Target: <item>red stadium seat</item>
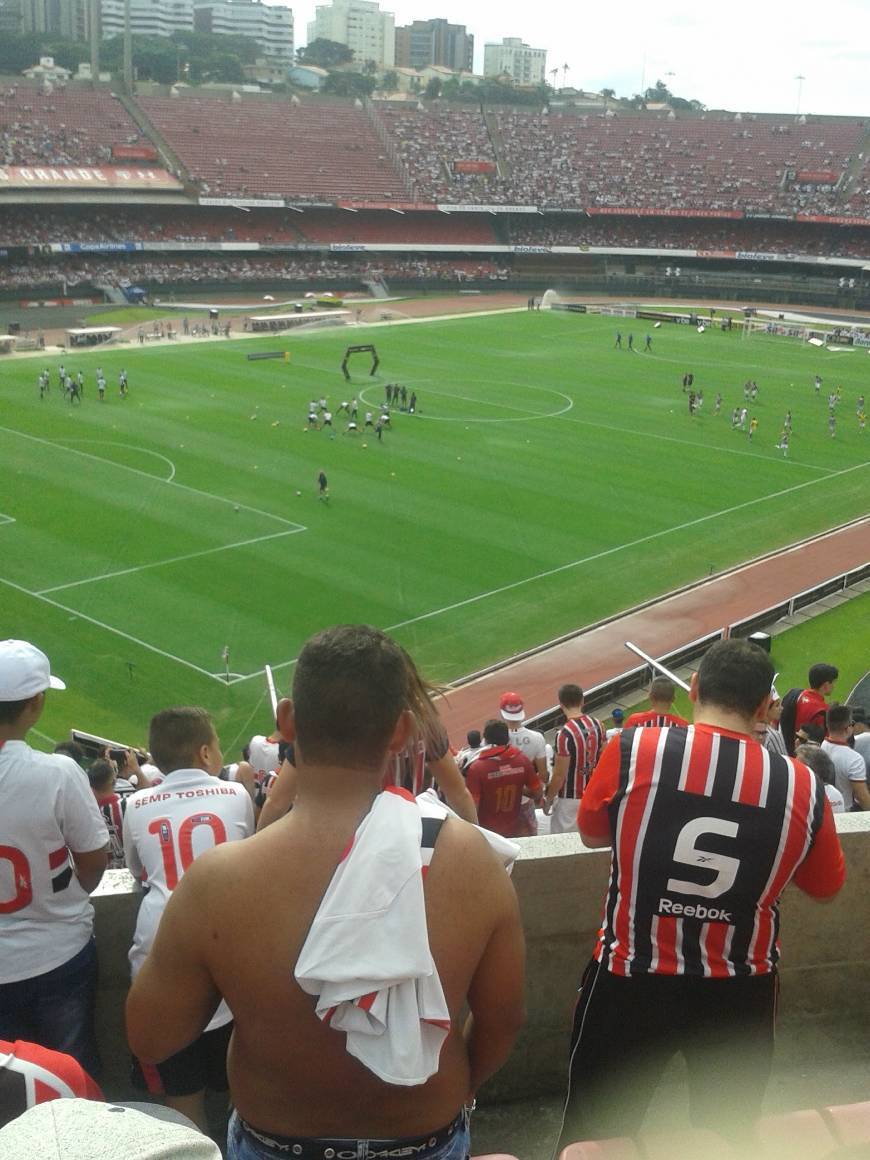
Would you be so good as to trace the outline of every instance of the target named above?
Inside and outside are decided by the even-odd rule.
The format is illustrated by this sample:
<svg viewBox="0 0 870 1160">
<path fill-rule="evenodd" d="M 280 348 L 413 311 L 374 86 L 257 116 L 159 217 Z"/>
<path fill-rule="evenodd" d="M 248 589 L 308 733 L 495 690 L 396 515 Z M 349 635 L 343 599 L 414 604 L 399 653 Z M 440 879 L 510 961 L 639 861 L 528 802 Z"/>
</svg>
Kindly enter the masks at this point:
<svg viewBox="0 0 870 1160">
<path fill-rule="evenodd" d="M 761 1155 L 774 1157 L 787 1156 L 796 1160 L 816 1160 L 831 1154 L 839 1146 L 836 1139 L 820 1112 L 813 1108 L 789 1113 L 764 1117 L 758 1124 L 758 1141 L 764 1151 Z M 869 1109 L 870 1105 L 863 1105 Z"/>
<path fill-rule="evenodd" d="M 640 1160 L 641 1155 L 632 1139 L 625 1137 L 621 1137 L 595 1141 L 584 1141 L 571 1144 L 564 1148 L 560 1154 L 559 1160 Z"/>
<path fill-rule="evenodd" d="M 823 1109 L 822 1113 L 839 1143 L 843 1145 L 870 1143 L 870 1102 L 862 1102 L 846 1105 L 830 1106 Z"/>
</svg>

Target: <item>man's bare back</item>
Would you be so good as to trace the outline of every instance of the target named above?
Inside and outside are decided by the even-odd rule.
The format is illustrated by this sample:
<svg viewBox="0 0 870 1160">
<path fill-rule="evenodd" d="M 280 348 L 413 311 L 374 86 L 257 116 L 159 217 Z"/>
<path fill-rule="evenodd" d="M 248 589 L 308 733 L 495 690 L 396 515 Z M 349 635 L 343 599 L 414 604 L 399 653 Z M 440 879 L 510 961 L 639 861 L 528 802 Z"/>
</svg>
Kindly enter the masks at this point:
<svg viewBox="0 0 870 1160">
<path fill-rule="evenodd" d="M 128 1004 L 128 1026 L 132 1048 L 145 1061 L 177 1049 L 194 1036 L 220 994 L 226 997 L 236 1022 L 228 1063 L 232 1099 L 240 1117 L 259 1131 L 280 1136 L 391 1139 L 426 1134 L 450 1123 L 476 1090 L 507 1058 L 523 1019 L 524 949 L 515 892 L 502 865 L 478 831 L 463 821 L 448 819 L 441 828 L 424 886 L 429 942 L 451 1016 L 451 1030 L 441 1050 L 438 1072 L 421 1086 L 385 1084 L 347 1051 L 345 1034 L 324 1024 L 315 1016 L 315 1000 L 298 986 L 293 971 L 311 924 L 334 873 L 380 789 L 381 771 L 306 766 L 303 749 L 299 767 L 299 794 L 293 812 L 250 840 L 220 847 L 198 859 L 183 878 L 166 911 L 151 957 L 140 973 Z M 466 1002 L 474 1019 L 463 1032 L 462 1021 Z M 161 1018 L 153 1018 L 159 996 Z M 405 741 L 396 729 L 396 748 Z"/>
</svg>

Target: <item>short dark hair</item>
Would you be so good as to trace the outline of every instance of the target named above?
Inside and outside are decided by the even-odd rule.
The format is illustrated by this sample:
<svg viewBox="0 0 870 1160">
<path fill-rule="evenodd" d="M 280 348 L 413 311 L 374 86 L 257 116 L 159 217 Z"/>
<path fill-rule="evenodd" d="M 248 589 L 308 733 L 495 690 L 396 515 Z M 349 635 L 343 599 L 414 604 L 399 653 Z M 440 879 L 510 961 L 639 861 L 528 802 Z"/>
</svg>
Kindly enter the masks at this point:
<svg viewBox="0 0 870 1160">
<path fill-rule="evenodd" d="M 32 698 L 27 698 L 23 700 L 5 702 L 0 700 L 0 725 L 14 724 L 19 719 Z"/>
<path fill-rule="evenodd" d="M 740 714 L 745 717 L 751 717 L 764 699 L 770 695 L 775 670 L 768 655 L 756 645 L 742 639 L 729 639 L 713 644 L 702 659 L 698 671 L 698 701 Z"/>
<path fill-rule="evenodd" d="M 149 727 L 149 749 L 154 763 L 163 774 L 167 775 L 178 769 L 195 768 L 197 753 L 202 746 L 211 743 L 217 736 L 209 713 L 203 708 L 182 706 L 165 709 L 152 717 Z"/>
<path fill-rule="evenodd" d="M 115 770 L 110 762 L 102 757 L 92 762 L 87 771 L 88 780 L 92 790 L 99 790 L 115 779 Z"/>
<path fill-rule="evenodd" d="M 825 784 L 831 785 L 835 784 L 835 768 L 832 760 L 826 752 L 817 746 L 811 744 L 798 746 L 795 753 L 796 758 L 802 762 L 815 772 Z"/>
<path fill-rule="evenodd" d="M 561 686 L 558 691 L 558 698 L 559 704 L 568 708 L 572 708 L 583 705 L 584 701 L 584 693 L 581 687 L 575 683 L 566 683 Z"/>
<path fill-rule="evenodd" d="M 487 720 L 484 727 L 483 734 L 484 739 L 488 744 L 506 746 L 509 742 L 509 729 L 507 724 L 504 720 L 494 719 Z"/>
<path fill-rule="evenodd" d="M 826 724 L 828 732 L 840 732 L 852 723 L 852 711 L 850 705 L 840 704 L 833 704 L 827 709 L 826 716 Z"/>
<path fill-rule="evenodd" d="M 471 729 L 467 731 L 466 740 L 468 746 L 474 748 L 479 747 L 481 743 L 481 731 L 477 729 Z"/>
<path fill-rule="evenodd" d="M 811 744 L 820 745 L 824 738 L 825 734 L 825 730 L 823 726 L 817 722 L 806 722 L 795 732 L 796 739 L 802 733 Z"/>
<path fill-rule="evenodd" d="M 839 676 L 839 671 L 836 666 L 824 663 L 818 663 L 811 666 L 808 673 L 808 684 L 810 688 L 818 690 L 824 684 L 828 682 L 833 682 L 837 680 Z"/>
<path fill-rule="evenodd" d="M 648 696 L 651 701 L 662 702 L 670 704 L 674 701 L 676 693 L 676 685 L 671 679 L 665 676 L 657 676 L 651 682 Z"/>
<path fill-rule="evenodd" d="M 296 665 L 292 690 L 298 756 L 308 763 L 376 769 L 382 765 L 389 741 L 400 715 L 409 705 L 409 667 L 404 650 L 382 631 L 368 625 L 342 625 L 323 630 L 305 643 Z"/>
<path fill-rule="evenodd" d="M 73 740 L 67 740 L 56 744 L 53 753 L 69 756 L 82 767 L 87 758 L 86 752 L 83 746 L 79 743 Z"/>
</svg>

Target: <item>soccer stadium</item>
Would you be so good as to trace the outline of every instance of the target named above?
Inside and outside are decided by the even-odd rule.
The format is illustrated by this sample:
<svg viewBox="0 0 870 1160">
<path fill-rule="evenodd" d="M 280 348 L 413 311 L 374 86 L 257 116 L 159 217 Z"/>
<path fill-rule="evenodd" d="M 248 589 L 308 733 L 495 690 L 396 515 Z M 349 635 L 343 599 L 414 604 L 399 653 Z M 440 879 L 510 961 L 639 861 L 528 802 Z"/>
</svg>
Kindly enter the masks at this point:
<svg viewBox="0 0 870 1160">
<path fill-rule="evenodd" d="M 516 1019 L 517 1044 L 484 1068 L 470 1151 L 443 1151 L 396 1087 L 369 1074 L 320 993 L 310 1043 L 269 1055 L 274 1073 L 333 1076 L 354 1109 L 382 1108 L 385 1141 L 413 1149 L 359 1154 L 497 1158 L 858 1156 L 870 1148 L 866 998 L 870 711 L 870 434 L 870 121 L 861 117 L 630 106 L 621 101 L 461 102 L 398 92 L 346 97 L 302 90 L 74 79 L 0 76 L 0 595 L 0 866 L 0 1095 L 15 1040 L 68 1052 L 99 1080 L 105 1100 L 166 1102 L 226 1147 L 227 1099 L 209 1080 L 208 1120 L 180 1077 L 198 1043 L 232 1028 L 230 1156 L 307 1155 L 315 1139 L 351 1142 L 347 1109 L 326 1134 L 317 1096 L 291 1133 L 240 1072 L 262 1024 L 212 978 L 209 1028 L 175 1004 L 144 1017 L 158 983 L 193 978 L 158 938 L 123 1012 L 147 911 L 206 849 L 245 836 L 253 850 L 305 826 L 306 707 L 333 703 L 310 640 L 339 625 L 373 626 L 378 665 L 387 651 L 421 696 L 399 706 L 418 731 L 378 753 L 402 799 L 476 819 L 506 843 L 529 963 L 499 1004 L 470 984 L 415 1021 L 455 1030 L 467 1000 L 478 1024 Z M 93 890 L 98 1064 L 17 1017 L 33 967 L 18 968 L 11 948 L 36 886 L 17 837 L 40 794 L 11 788 L 27 732 L 32 767 L 79 777 L 109 833 L 109 869 L 96 871 L 61 825 L 48 890 Z M 726 1089 L 707 1023 L 728 1031 L 737 983 L 741 1012 L 779 1005 L 776 1049 L 748 1042 L 741 1130 L 726 1099 L 700 1116 L 705 1069 Z M 638 1034 L 662 1084 L 654 1102 L 594 1114 L 594 1070 L 576 1049 L 590 1036 L 606 1077 L 623 1066 L 605 1043 Z M 220 807 L 166 802 L 192 762 L 161 763 L 185 728 L 196 736 L 198 777 L 220 777 Z M 637 1011 L 699 1012 L 711 1056 L 675 1044 L 670 1062 L 649 1049 L 671 1035 L 633 1015 Z M 650 868 L 675 816 L 682 823 L 671 864 L 695 879 L 657 879 Z M 628 859 L 626 835 L 644 760 L 659 794 L 649 792 Z M 333 853 L 331 893 L 367 824 L 362 811 Z M 349 702 L 341 746 L 356 720 L 351 656 L 327 673 Z M 39 1054 L 53 1093 L 101 1098 Z M 735 705 L 766 672 L 768 693 L 759 719 Z M 499 927 L 479 952 L 490 990 L 499 974 Z M 527 772 L 487 798 L 505 751 Z M 745 941 L 739 918 L 750 865 L 758 886 Z M 436 846 L 426 899 L 474 893 L 440 884 Z M 249 949 L 255 941 L 242 907 L 225 931 Z M 764 864 L 765 814 L 787 818 Z M 610 1024 L 594 1005 L 599 976 L 614 992 Z M 422 1089 L 439 1109 L 451 1090 L 441 1073 Z M 564 1095 L 570 1039 L 572 1086 L 590 1086 L 589 1103 Z M 785 961 L 778 970 L 779 894 L 795 876 L 783 902 Z M 440 926 L 430 914 L 431 968 L 438 980 Z M 368 1013 L 376 985 L 341 994 Z M 453 940 L 474 946 L 473 904 Z M 650 954 L 639 929 L 656 890 Z M 379 691 L 375 668 L 357 691 L 360 705 Z M 311 890 L 304 857 L 286 882 Z M 469 845 L 486 898 L 489 863 Z M 685 798 L 707 803 L 705 816 L 687 822 Z M 381 931 L 367 912 L 359 954 Z M 246 977 L 247 958 L 236 949 L 229 979 Z M 0 1097 L 0 1156 L 41 1153 L 8 1150 Z M 48 661 L 67 689 L 47 696 Z M 574 1023 L 583 965 L 598 945 Z M 510 890 L 499 869 L 491 908 Z M 160 842 L 158 879 L 145 851 Z"/>
</svg>

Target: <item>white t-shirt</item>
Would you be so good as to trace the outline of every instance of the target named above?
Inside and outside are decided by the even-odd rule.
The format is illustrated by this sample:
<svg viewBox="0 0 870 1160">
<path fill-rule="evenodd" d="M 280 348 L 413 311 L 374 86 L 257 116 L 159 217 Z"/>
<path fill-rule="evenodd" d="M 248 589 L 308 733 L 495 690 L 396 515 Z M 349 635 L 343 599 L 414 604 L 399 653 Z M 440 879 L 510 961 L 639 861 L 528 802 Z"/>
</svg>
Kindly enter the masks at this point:
<svg viewBox="0 0 870 1160">
<path fill-rule="evenodd" d="M 257 774 L 271 773 L 277 771 L 280 765 L 279 758 L 279 743 L 271 741 L 263 735 L 254 735 L 249 742 L 249 761 Z"/>
<path fill-rule="evenodd" d="M 0 985 L 37 976 L 66 963 L 83 949 L 93 932 L 93 906 L 75 874 L 69 852 L 90 853 L 108 845 L 107 827 L 84 773 L 69 756 L 41 754 L 19 739 L 0 745 L 0 977 Z"/>
<path fill-rule="evenodd" d="M 854 734 L 854 740 L 855 752 L 859 753 L 864 760 L 869 774 L 870 772 L 870 732 L 866 732 L 859 734 Z"/>
<path fill-rule="evenodd" d="M 506 722 L 509 730 L 509 743 L 519 749 L 534 765 L 538 757 L 544 760 L 544 769 L 542 778 L 545 782 L 548 778 L 547 755 L 547 745 L 543 734 L 521 725 L 514 729 L 512 722 Z M 537 834 L 538 830 L 534 801 L 526 798 L 521 804 L 520 813 L 527 827 L 532 834 Z M 536 771 L 541 773 L 536 764 Z"/>
<path fill-rule="evenodd" d="M 824 788 L 827 799 L 831 806 L 832 813 L 836 814 L 845 812 L 845 805 L 843 796 L 835 786 L 826 784 Z"/>
<path fill-rule="evenodd" d="M 163 911 L 180 877 L 197 857 L 215 845 L 248 837 L 254 832 L 254 814 L 250 796 L 241 784 L 224 782 L 202 770 L 177 770 L 167 776 L 160 786 L 139 791 L 128 799 L 123 829 L 126 864 L 134 877 L 146 879 L 148 890 L 139 909 L 132 947 L 129 953 L 132 976 L 136 975 L 151 948 Z M 224 1025 L 233 1017 L 223 1001 L 206 1029 L 212 1030 Z"/>
<path fill-rule="evenodd" d="M 847 813 L 851 810 L 854 798 L 851 782 L 866 782 L 867 776 L 867 768 L 862 757 L 847 745 L 831 742 L 826 740 L 821 743 L 821 749 L 828 754 L 834 764 L 835 772 L 835 783 L 837 788 L 843 796 Z"/>
</svg>

